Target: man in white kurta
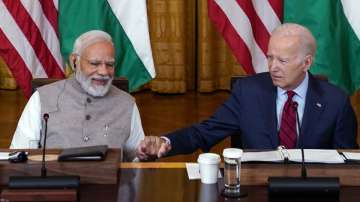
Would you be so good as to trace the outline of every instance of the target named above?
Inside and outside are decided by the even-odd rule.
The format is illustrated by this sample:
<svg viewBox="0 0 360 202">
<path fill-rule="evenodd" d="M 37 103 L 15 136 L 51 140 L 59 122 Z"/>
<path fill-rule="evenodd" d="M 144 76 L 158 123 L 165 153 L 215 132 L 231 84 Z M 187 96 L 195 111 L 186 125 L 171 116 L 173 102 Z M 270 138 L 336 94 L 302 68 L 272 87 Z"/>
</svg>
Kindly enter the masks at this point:
<svg viewBox="0 0 360 202">
<path fill-rule="evenodd" d="M 75 75 L 69 78 L 40 88 L 32 95 L 25 108 L 19 122 L 11 143 L 10 148 L 35 148 L 42 145 L 43 141 L 43 131 L 44 125 L 43 114 L 49 114 L 47 139 L 46 148 L 62 148 L 88 146 L 105 144 L 114 148 L 122 148 L 124 152 L 124 160 L 129 161 L 135 160 L 137 146 L 144 137 L 144 133 L 142 127 L 139 112 L 133 97 L 127 93 L 111 85 L 111 83 L 114 73 L 115 62 L 114 58 L 115 52 L 111 38 L 107 33 L 100 31 L 89 31 L 80 36 L 75 42 L 73 54 L 70 57 L 70 62 L 76 70 Z"/>
</svg>

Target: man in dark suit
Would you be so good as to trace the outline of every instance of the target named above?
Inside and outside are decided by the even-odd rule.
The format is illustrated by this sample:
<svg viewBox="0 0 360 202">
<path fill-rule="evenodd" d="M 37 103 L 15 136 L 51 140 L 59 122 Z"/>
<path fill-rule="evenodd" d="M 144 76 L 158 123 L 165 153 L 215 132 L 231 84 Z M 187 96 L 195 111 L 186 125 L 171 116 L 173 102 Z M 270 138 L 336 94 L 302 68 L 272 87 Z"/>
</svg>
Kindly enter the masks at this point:
<svg viewBox="0 0 360 202">
<path fill-rule="evenodd" d="M 209 119 L 188 128 L 178 130 L 162 137 L 147 136 L 138 147 L 138 157 L 143 161 L 155 156 L 160 157 L 167 155 L 183 154 L 190 153 L 199 148 L 206 152 L 214 145 L 226 137 L 237 132 L 241 137 L 242 147 L 246 149 L 275 149 L 280 145 L 290 148 L 310 148 L 325 149 L 358 148 L 356 140 L 357 132 L 357 121 L 348 97 L 342 90 L 327 82 L 314 78 L 308 70 L 313 62 L 316 49 L 316 42 L 310 31 L 301 25 L 293 24 L 284 24 L 274 30 L 269 42 L 267 56 L 269 73 L 262 73 L 242 79 L 235 83 L 230 97 Z"/>
</svg>

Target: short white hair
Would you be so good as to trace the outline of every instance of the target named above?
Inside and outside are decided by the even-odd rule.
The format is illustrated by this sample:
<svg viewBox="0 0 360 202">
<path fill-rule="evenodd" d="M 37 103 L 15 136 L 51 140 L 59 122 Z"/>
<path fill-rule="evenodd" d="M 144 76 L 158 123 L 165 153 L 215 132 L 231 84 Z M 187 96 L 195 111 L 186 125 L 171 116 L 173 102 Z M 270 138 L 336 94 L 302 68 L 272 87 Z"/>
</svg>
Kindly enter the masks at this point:
<svg viewBox="0 0 360 202">
<path fill-rule="evenodd" d="M 314 58 L 316 51 L 316 41 L 310 30 L 304 26 L 298 24 L 292 23 L 285 23 L 275 28 L 275 29 L 272 33 L 273 36 L 277 35 L 280 36 L 297 36 L 301 40 L 300 43 L 301 47 L 305 55 L 309 54 L 313 56 Z"/>
<path fill-rule="evenodd" d="M 99 30 L 93 30 L 86 32 L 79 36 L 75 41 L 73 48 L 73 54 L 75 54 L 78 56 L 80 56 L 85 49 L 89 46 L 95 43 L 106 41 L 111 43 L 113 46 L 113 42 L 111 36 L 107 33 L 103 31 Z"/>
</svg>

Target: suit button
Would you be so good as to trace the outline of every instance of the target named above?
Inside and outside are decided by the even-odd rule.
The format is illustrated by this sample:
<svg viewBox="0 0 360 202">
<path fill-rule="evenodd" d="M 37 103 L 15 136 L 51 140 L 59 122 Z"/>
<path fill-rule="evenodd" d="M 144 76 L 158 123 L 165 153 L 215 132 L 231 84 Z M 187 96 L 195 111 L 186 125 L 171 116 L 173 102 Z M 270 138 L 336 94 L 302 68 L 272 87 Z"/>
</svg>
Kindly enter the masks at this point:
<svg viewBox="0 0 360 202">
<path fill-rule="evenodd" d="M 86 115 L 85 119 L 86 117 L 86 120 L 90 120 L 91 118 L 91 116 L 90 115 Z"/>
<path fill-rule="evenodd" d="M 91 103 L 92 102 L 90 98 L 88 98 L 86 99 L 87 103 Z"/>
</svg>

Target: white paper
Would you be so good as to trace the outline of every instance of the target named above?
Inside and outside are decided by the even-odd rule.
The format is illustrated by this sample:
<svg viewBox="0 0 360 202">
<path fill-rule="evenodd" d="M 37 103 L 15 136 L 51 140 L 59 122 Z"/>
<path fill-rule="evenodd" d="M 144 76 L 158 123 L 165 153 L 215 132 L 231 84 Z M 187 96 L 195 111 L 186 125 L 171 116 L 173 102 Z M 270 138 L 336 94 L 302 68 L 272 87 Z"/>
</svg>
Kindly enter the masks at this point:
<svg viewBox="0 0 360 202">
<path fill-rule="evenodd" d="M 284 156 L 287 156 L 290 161 L 295 162 L 302 162 L 302 157 L 300 149 L 281 149 L 283 150 L 278 150 L 259 152 L 244 152 L 243 156 L 241 160 L 243 162 L 252 162 L 250 161 L 257 162 L 281 162 L 284 160 Z M 344 163 L 344 160 L 340 154 L 335 150 L 310 149 L 304 149 L 305 162 L 310 163 Z M 359 160 L 360 158 L 360 152 L 359 154 Z"/>
<path fill-rule="evenodd" d="M 346 159 L 351 160 L 359 160 L 360 162 L 360 153 L 350 152 L 342 152 L 343 154 L 346 158 Z"/>
<path fill-rule="evenodd" d="M 304 149 L 304 152 L 305 162 L 310 163 L 329 163 L 327 164 L 336 163 L 344 163 L 344 159 L 341 156 L 337 151 L 338 150 L 333 150 L 313 149 Z M 288 149 L 287 151 L 289 155 L 289 160 L 291 161 L 298 162 L 302 162 L 302 158 L 301 151 L 300 149 Z"/>
<path fill-rule="evenodd" d="M 8 160 L 9 158 L 9 152 L 0 152 L 0 160 Z"/>
<path fill-rule="evenodd" d="M 186 163 L 186 167 L 188 176 L 190 180 L 199 179 L 200 179 L 200 173 L 199 164 L 197 163 Z M 218 173 L 218 178 L 221 178 L 222 177 L 220 171 L 220 169 Z"/>
<path fill-rule="evenodd" d="M 244 152 L 242 157 L 241 160 L 243 162 L 256 161 L 273 162 L 278 162 L 283 161 L 283 157 L 279 151 L 278 150 L 274 150 L 274 151 L 255 152 Z"/>
</svg>

